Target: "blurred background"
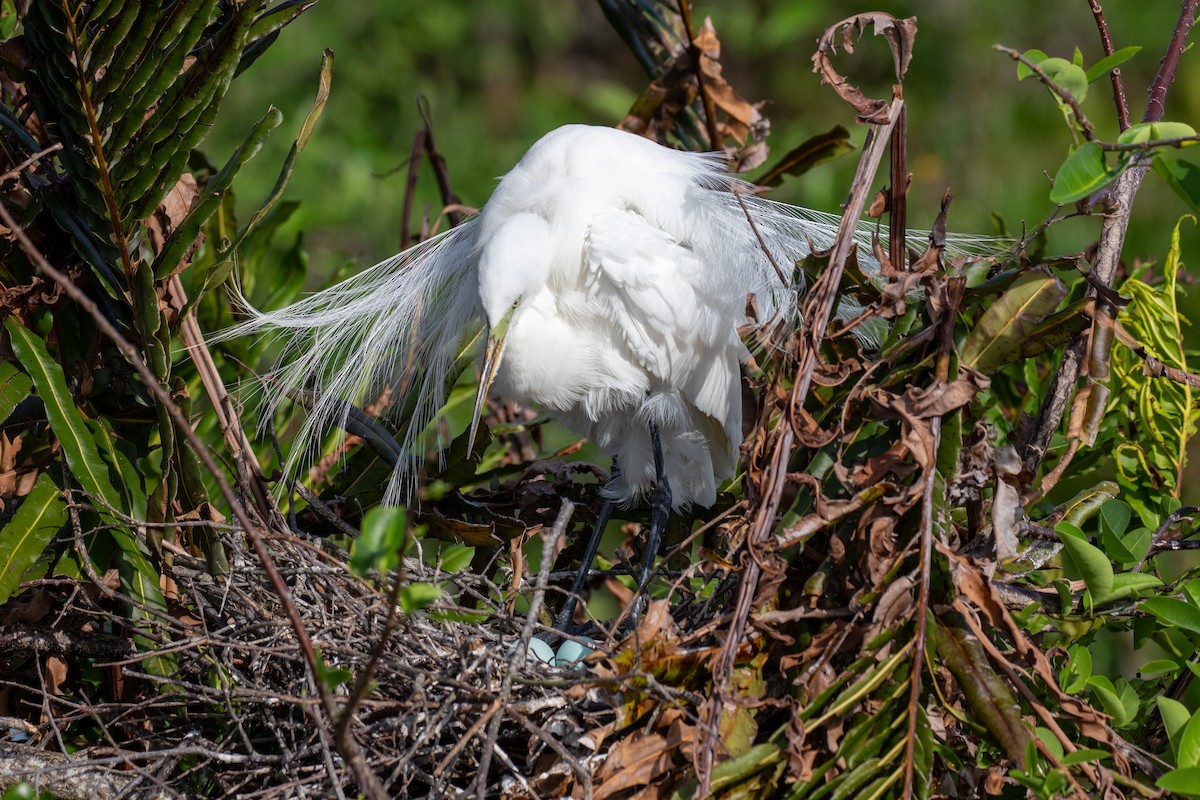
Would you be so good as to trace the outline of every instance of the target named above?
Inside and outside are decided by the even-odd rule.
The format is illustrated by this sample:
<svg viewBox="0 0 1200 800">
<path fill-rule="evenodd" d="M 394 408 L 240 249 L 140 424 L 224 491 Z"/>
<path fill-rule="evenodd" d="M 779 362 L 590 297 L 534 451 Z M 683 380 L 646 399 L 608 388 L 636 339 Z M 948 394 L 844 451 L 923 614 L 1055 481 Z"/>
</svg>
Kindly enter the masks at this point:
<svg viewBox="0 0 1200 800">
<path fill-rule="evenodd" d="M 321 50 L 329 47 L 336 54 L 332 96 L 286 194 L 301 203 L 277 245 L 303 231 L 311 265 L 310 286 L 322 286 L 333 272 L 372 264 L 398 250 L 405 166 L 420 119 L 415 98 L 422 93 L 430 102 L 437 144 L 448 163 L 453 187 L 465 204 L 483 205 L 496 181 L 542 133 L 567 122 L 616 125 L 648 81 L 593 0 L 411 0 L 326 2 L 305 13 L 233 89 L 205 150 L 220 164 L 273 98 L 287 120 L 242 176 L 240 206 L 248 214 L 266 194 L 314 95 Z M 952 190 L 951 227 L 964 232 L 994 232 L 997 213 L 1012 233 L 1036 224 L 1052 211 L 1045 172 L 1055 173 L 1071 141 L 1049 92 L 1032 81 L 1017 82 L 1014 62 L 991 48 L 997 42 L 1022 51 L 1032 48 L 1069 59 L 1078 46 L 1088 67 L 1103 56 L 1088 0 L 1051 3 L 1036 0 L 978 3 L 947 0 L 860 3 L 805 0 L 714 0 L 695 3 L 696 25 L 709 15 L 723 46 L 721 61 L 732 86 L 750 101 L 767 101 L 773 158 L 817 133 L 843 124 L 861 144 L 864 129 L 811 70 L 810 56 L 822 30 L 850 13 L 874 9 L 919 18 L 916 47 L 906 86 L 913 181 L 910 221 L 919 226 L 931 222 L 944 189 Z M 1137 44 L 1145 48 L 1122 67 L 1132 119 L 1139 120 L 1162 53 L 1178 14 L 1180 4 L 1163 0 L 1108 0 L 1103 3 L 1116 49 Z M 1153 175 L 1138 198 L 1126 258 L 1160 259 L 1175 221 L 1188 208 Z M 832 211 L 843 201 L 856 158 L 850 155 L 782 185 L 774 198 Z M 868 36 L 857 55 L 838 64 L 867 91 L 886 97 L 892 72 L 885 44 Z M 1200 126 L 1200 63 L 1188 52 L 1168 101 L 1166 117 Z M 1102 138 L 1114 139 L 1117 131 L 1108 80 L 1094 83 L 1084 106 Z M 1080 219 L 1051 229 L 1051 251 L 1082 249 L 1096 234 L 1098 222 Z M 421 195 L 440 211 L 437 191 L 426 168 Z M 1184 234 L 1199 243 L 1195 227 Z"/>
</svg>

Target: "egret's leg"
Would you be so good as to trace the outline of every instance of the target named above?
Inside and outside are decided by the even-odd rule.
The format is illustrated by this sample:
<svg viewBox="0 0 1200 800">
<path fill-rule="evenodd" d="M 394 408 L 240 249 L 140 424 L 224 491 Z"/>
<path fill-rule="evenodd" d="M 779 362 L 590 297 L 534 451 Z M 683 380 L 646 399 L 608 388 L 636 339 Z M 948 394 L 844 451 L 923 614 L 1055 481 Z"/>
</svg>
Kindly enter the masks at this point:
<svg viewBox="0 0 1200 800">
<path fill-rule="evenodd" d="M 635 627 L 645 603 L 644 593 L 650 578 L 662 542 L 669 516 L 672 503 L 672 495 L 665 469 L 660 432 L 656 422 L 649 425 L 654 458 L 656 478 L 656 485 L 650 501 L 650 528 L 646 543 L 646 547 L 642 565 L 638 578 L 638 589 L 631 615 L 631 620 Z"/>
<path fill-rule="evenodd" d="M 554 626 L 559 631 L 567 632 L 572 622 L 577 603 L 586 583 L 587 575 L 594 560 L 605 529 L 611 519 L 614 509 L 614 503 L 606 498 L 603 502 L 595 525 L 582 557 L 580 569 L 576 575 L 565 603 L 555 619 Z M 610 480 L 616 479 L 619 474 L 619 468 L 614 458 Z"/>
</svg>

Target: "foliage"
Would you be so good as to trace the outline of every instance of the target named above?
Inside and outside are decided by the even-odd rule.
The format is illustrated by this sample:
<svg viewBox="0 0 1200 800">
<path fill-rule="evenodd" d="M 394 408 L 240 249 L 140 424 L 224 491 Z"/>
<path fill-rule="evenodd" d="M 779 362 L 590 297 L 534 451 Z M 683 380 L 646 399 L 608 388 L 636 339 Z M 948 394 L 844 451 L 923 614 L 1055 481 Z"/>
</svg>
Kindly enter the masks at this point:
<svg viewBox="0 0 1200 800">
<path fill-rule="evenodd" d="M 65 749 L 150 742 L 171 785 L 188 794 L 284 793 L 306 783 L 372 797 L 505 786 L 506 796 L 953 797 L 975 794 L 1048 797 L 1200 796 L 1199 571 L 1178 552 L 1193 549 L 1192 508 L 1180 504 L 1188 444 L 1196 430 L 1194 356 L 1185 345 L 1186 217 L 1157 251 L 1162 264 L 1118 265 L 1133 198 L 1145 174 L 1159 175 L 1191 210 L 1200 205 L 1193 168 L 1166 155 L 1195 141 L 1194 127 L 1151 114 L 1104 142 L 1080 104 L 1140 51 L 1110 47 L 1095 63 L 1011 50 L 1020 78 L 1043 83 L 1068 130 L 1049 200 L 1061 206 L 1028 236 L 980 257 L 946 245 L 954 219 L 945 196 L 923 252 L 910 252 L 902 236 L 875 243 L 881 273 L 868 275 L 847 243 L 793 265 L 809 286 L 799 332 L 758 326 L 746 377 L 753 413 L 740 476 L 712 508 L 683 516 L 648 609 L 630 635 L 599 621 L 582 671 L 549 672 L 521 663 L 553 581 L 579 558 L 577 543 L 556 552 L 549 531 L 584 533 L 594 518 L 603 471 L 588 445 L 524 408 L 491 406 L 478 458 L 467 451 L 472 353 L 459 360 L 435 438 L 447 445 L 443 459 L 430 452 L 419 508 L 376 509 L 398 448 L 390 436 L 407 415 L 386 397 L 354 414 L 353 436 L 309 444 L 322 458 L 302 483 L 270 482 L 302 407 L 259 423 L 266 442 L 252 447 L 221 384 L 271 358 L 257 342 L 229 342 L 210 355 L 197 330 L 225 326 L 237 311 L 217 288 L 234 274 L 252 303 L 273 307 L 295 298 L 308 272 L 304 238 L 289 227 L 302 213 L 283 193 L 330 97 L 331 55 L 321 63 L 316 98 L 260 206 L 238 223 L 234 182 L 282 119 L 269 108 L 218 168 L 196 149 L 238 78 L 310 4 L 195 0 L 153 5 L 49 0 L 11 10 L 3 66 L 4 208 L 16 218 L 0 241 L 6 363 L 0 364 L 1 459 L 0 632 L 22 620 L 75 637 L 67 650 L 15 649 L 2 655 L 13 685 L 37 687 L 57 715 L 70 697 Z M 674 2 L 604 0 L 600 5 L 649 78 L 622 125 L 700 149 L 724 147 L 734 163 L 773 185 L 848 152 L 844 129 L 770 152 L 768 108 L 723 73 L 717 29 Z M 847 82 L 836 88 L 873 130 L 867 150 L 886 142 L 914 85 L 898 66 L 900 93 L 876 102 Z M 915 28 L 874 13 L 826 31 L 816 62 L 869 29 L 911 54 Z M 1095 247 L 1065 256 L 1046 256 L 1048 232 L 1076 213 L 1098 220 Z M 412 172 L 427 157 L 450 223 L 460 213 L 428 117 L 414 142 Z M 607 593 L 627 602 L 635 588 L 616 556 L 603 564 Z M 872 212 L 903 219 L 912 201 L 903 187 L 881 192 Z M 862 157 L 847 213 L 865 208 L 877 175 Z M 116 724 L 76 709 L 99 699 L 130 717 Z M 631 508 L 609 534 L 633 539 L 645 513 Z M 861 316 L 833 319 L 834 297 L 857 299 Z M 42 703 L 9 712 L 48 731 Z M 170 754 L 195 731 L 202 742 L 184 762 Z M 924 178 L 894 150 L 893 174 Z M 855 336 L 868 326 L 886 333 L 878 349 Z M 55 268 L 82 292 L 83 304 L 53 277 Z M 209 449 L 227 459 L 221 470 L 202 463 Z M 454 30 L 472 20 L 446 12 Z"/>
</svg>

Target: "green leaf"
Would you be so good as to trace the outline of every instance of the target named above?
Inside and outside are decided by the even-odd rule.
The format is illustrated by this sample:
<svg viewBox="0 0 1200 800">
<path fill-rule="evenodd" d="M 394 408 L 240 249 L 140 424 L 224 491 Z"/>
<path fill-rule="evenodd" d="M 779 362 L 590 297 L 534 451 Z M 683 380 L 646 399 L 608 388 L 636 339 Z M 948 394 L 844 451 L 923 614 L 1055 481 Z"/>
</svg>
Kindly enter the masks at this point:
<svg viewBox="0 0 1200 800">
<path fill-rule="evenodd" d="M 985 373 L 990 373 L 1016 358 L 1032 330 L 1055 309 L 1068 292 L 1059 279 L 1044 269 L 1034 269 L 1023 274 L 996 300 L 990 305 L 964 342 L 961 359 L 964 364 Z"/>
<path fill-rule="evenodd" d="M 1141 46 L 1130 46 L 1121 49 L 1102 59 L 1087 70 L 1086 75 L 1088 82 L 1092 83 L 1099 79 L 1118 67 L 1141 50 Z"/>
<path fill-rule="evenodd" d="M 1196 634 L 1200 634 L 1200 608 L 1171 597 L 1155 597 L 1143 601 L 1140 605 L 1141 609 L 1150 613 L 1172 626 L 1183 629 Z"/>
<path fill-rule="evenodd" d="M 1074 150 L 1058 170 L 1050 196 L 1051 201 L 1057 204 L 1068 204 L 1085 198 L 1114 180 L 1123 170 L 1126 162 L 1122 160 L 1115 169 L 1109 167 L 1104 153 L 1095 142 L 1085 142 Z"/>
<path fill-rule="evenodd" d="M 1180 733 L 1178 738 L 1177 755 L 1177 766 L 1181 768 L 1195 767 L 1200 766 L 1200 714 L 1194 714 Z"/>
<path fill-rule="evenodd" d="M 1105 713 L 1113 717 L 1113 723 L 1115 727 L 1123 727 L 1133 718 L 1128 713 L 1126 705 L 1109 679 L 1103 676 L 1094 676 L 1088 680 L 1088 687 L 1104 708 Z"/>
<path fill-rule="evenodd" d="M 33 488 L 8 522 L 0 531 L 0 605 L 17 593 L 21 581 L 26 572 L 41 556 L 47 546 L 66 523 L 68 514 L 58 486 L 53 481 L 48 474 L 44 473 L 38 477 Z"/>
<path fill-rule="evenodd" d="M 1080 103 L 1086 98 L 1089 82 L 1086 72 L 1079 66 L 1064 59 L 1052 57 L 1044 59 L 1038 65 L 1046 76 L 1058 87 L 1067 91 Z"/>
<path fill-rule="evenodd" d="M 1155 171 L 1189 207 L 1193 213 L 1200 214 L 1200 165 L 1188 160 L 1158 156 L 1153 161 L 1153 167 Z"/>
<path fill-rule="evenodd" d="M 1139 144 L 1151 141 L 1156 141 L 1193 138 L 1197 136 L 1195 128 L 1184 123 L 1165 121 L 1137 123 L 1121 133 L 1117 140 L 1119 144 Z M 1195 143 L 1180 143 L 1180 146 L 1187 146 Z"/>
<path fill-rule="evenodd" d="M 1155 785 L 1159 788 L 1169 792 L 1190 797 L 1200 797 L 1200 767 L 1189 767 L 1170 771 L 1160 777 Z"/>
<path fill-rule="evenodd" d="M 364 518 L 360 535 L 352 544 L 349 566 L 352 574 L 359 578 L 366 577 L 372 570 L 384 575 L 397 567 L 408 530 L 407 515 L 405 509 L 398 507 L 375 507 Z"/>
<path fill-rule="evenodd" d="M 1147 679 L 1163 675 L 1174 675 L 1179 672 L 1181 668 L 1180 664 L 1173 660 L 1169 659 L 1154 659 L 1142 665 L 1138 670 L 1138 677 Z M 1161 697 L 1155 699 L 1170 699 Z"/>
<path fill-rule="evenodd" d="M 1112 602 L 1133 596 L 1145 590 L 1158 588 L 1163 585 L 1161 580 L 1153 575 L 1134 572 L 1127 572 L 1114 575 L 1111 593 L 1103 602 Z"/>
<path fill-rule="evenodd" d="M 1109 751 L 1092 748 L 1087 749 L 1081 749 L 1066 755 L 1061 758 L 1062 763 L 1066 766 L 1071 766 L 1090 761 L 1099 761 L 1112 755 Z"/>
<path fill-rule="evenodd" d="M 1099 606 L 1110 600 L 1113 592 L 1114 576 L 1112 565 L 1109 559 L 1102 551 L 1087 540 L 1079 529 L 1065 523 L 1060 523 L 1056 528 L 1068 557 L 1076 573 L 1085 581 L 1094 605 Z"/>
<path fill-rule="evenodd" d="M 410 614 L 427 607 L 442 596 L 442 592 L 438 586 L 427 583 L 412 583 L 403 587 L 398 595 L 402 611 L 406 614 Z"/>
<path fill-rule="evenodd" d="M 470 566 L 475 554 L 475 548 L 456 544 L 452 544 L 445 547 L 440 554 L 441 568 L 445 573 L 458 573 Z"/>
<path fill-rule="evenodd" d="M 317 678 L 327 690 L 331 691 L 348 682 L 354 676 L 350 670 L 342 667 L 333 667 L 328 665 L 324 658 L 320 647 L 315 647 L 315 667 Z"/>
<path fill-rule="evenodd" d="M 1128 504 L 1118 499 L 1113 499 L 1104 503 L 1100 508 L 1099 521 L 1101 530 L 1116 536 L 1120 536 L 1124 534 L 1132 517 L 1132 513 Z"/>
<path fill-rule="evenodd" d="M 1189 710 L 1180 702 L 1164 695 L 1157 695 L 1155 700 L 1174 754 L 1177 760 L 1181 736 L 1191 717 Z"/>
<path fill-rule="evenodd" d="M 1031 49 L 1026 51 L 1022 54 L 1027 60 L 1035 64 L 1039 64 L 1047 59 L 1048 55 L 1043 51 L 1036 49 Z M 1017 62 L 1017 75 L 1019 80 L 1024 80 L 1035 75 L 1032 69 L 1023 62 Z"/>
<path fill-rule="evenodd" d="M 6 361 L 0 363 L 0 422 L 8 418 L 19 403 L 30 396 L 32 388 L 32 379 L 11 363 Z"/>
<path fill-rule="evenodd" d="M 110 478 L 116 478 L 115 486 L 122 499 L 122 504 L 117 507 L 127 515 L 139 520 L 147 520 L 147 498 L 144 486 L 144 479 L 123 451 L 108 424 L 103 420 L 88 420 L 87 424 L 93 435 L 102 457 L 108 462 L 110 469 Z"/>
<path fill-rule="evenodd" d="M 1082 644 L 1072 644 L 1068 651 L 1069 662 L 1067 667 L 1060 675 L 1059 680 L 1064 691 L 1070 694 L 1076 694 L 1084 689 L 1092 673 L 1092 657 L 1090 651 Z"/>
<path fill-rule="evenodd" d="M 110 481 L 107 466 L 100 456 L 85 419 L 77 407 L 67 387 L 62 367 L 50 357 L 44 342 L 12 317 L 5 319 L 5 325 L 10 335 L 14 352 L 31 377 L 44 404 L 51 428 L 59 441 L 73 476 L 87 494 L 115 508 L 121 508 L 121 498 Z"/>
</svg>

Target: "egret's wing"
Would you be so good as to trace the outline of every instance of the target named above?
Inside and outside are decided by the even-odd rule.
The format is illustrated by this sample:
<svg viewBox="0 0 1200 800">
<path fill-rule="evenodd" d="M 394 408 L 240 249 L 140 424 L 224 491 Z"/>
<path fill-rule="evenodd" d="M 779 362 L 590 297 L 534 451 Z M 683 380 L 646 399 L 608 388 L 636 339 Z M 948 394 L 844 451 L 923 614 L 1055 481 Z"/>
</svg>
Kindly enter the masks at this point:
<svg viewBox="0 0 1200 800">
<path fill-rule="evenodd" d="M 625 210 L 598 215 L 591 223 L 585 243 L 586 290 L 590 300 L 609 327 L 609 335 L 626 345 L 634 361 L 665 386 L 677 388 L 690 405 L 728 427 L 741 425 L 737 417 L 739 384 L 738 364 L 745 351 L 736 331 L 744 318 L 745 292 L 735 281 L 722 284 L 710 274 L 715 265 L 700 256 L 688 243 L 680 242 L 633 211 Z"/>
<path fill-rule="evenodd" d="M 481 311 L 477 288 L 475 222 L 469 221 L 284 309 L 265 312 L 256 310 L 241 295 L 236 298 L 248 319 L 211 337 L 215 341 L 248 335 L 265 336 L 283 344 L 276 366 L 261 381 L 261 402 L 268 413 L 297 392 L 308 392 L 313 404 L 296 440 L 307 447 L 294 449 L 287 467 L 293 471 L 301 459 L 311 458 L 326 429 L 344 426 L 350 405 L 358 407 L 374 402 L 388 388 L 392 406 L 403 408 L 408 415 L 406 432 L 401 443 L 407 454 L 424 453 L 423 437 L 445 400 L 447 375 L 470 332 L 479 328 Z M 389 490 L 389 500 L 401 500 L 413 487 L 411 465 L 402 461 Z"/>
</svg>

